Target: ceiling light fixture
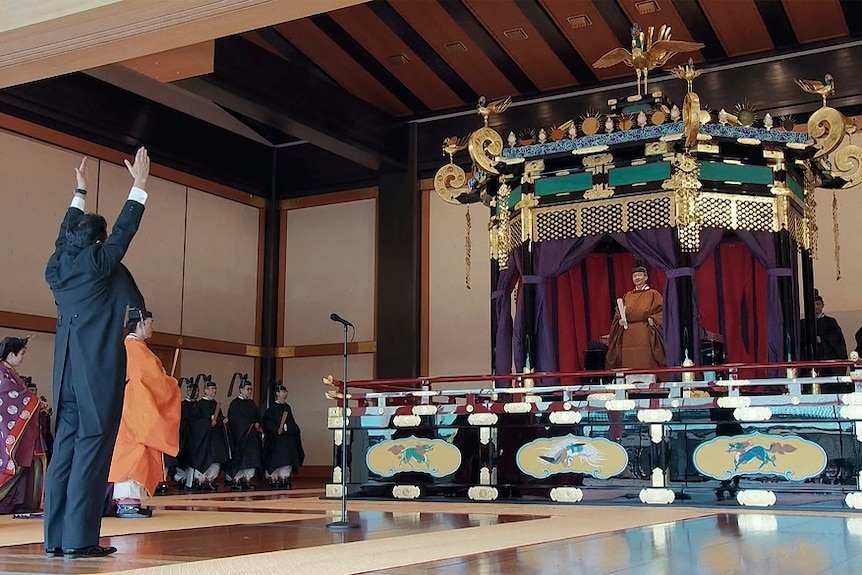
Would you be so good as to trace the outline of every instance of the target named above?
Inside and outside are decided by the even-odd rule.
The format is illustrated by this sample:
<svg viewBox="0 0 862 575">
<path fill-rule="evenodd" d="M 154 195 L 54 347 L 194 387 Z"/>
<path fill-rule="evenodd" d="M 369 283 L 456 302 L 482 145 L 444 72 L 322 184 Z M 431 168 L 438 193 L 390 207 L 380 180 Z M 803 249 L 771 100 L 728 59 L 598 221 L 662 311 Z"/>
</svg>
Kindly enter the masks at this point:
<svg viewBox="0 0 862 575">
<path fill-rule="evenodd" d="M 529 38 L 525 31 L 521 28 L 512 28 L 514 29 L 505 30 L 503 33 L 506 38 L 510 41 L 520 41 Z"/>
<path fill-rule="evenodd" d="M 571 16 L 567 18 L 568 22 L 573 29 L 584 28 L 592 25 L 590 18 L 585 14 L 581 14 L 579 15 Z"/>
<path fill-rule="evenodd" d="M 660 11 L 661 9 L 657 1 L 658 0 L 645 0 L 634 4 L 639 14 L 644 15 L 654 13 Z"/>
</svg>

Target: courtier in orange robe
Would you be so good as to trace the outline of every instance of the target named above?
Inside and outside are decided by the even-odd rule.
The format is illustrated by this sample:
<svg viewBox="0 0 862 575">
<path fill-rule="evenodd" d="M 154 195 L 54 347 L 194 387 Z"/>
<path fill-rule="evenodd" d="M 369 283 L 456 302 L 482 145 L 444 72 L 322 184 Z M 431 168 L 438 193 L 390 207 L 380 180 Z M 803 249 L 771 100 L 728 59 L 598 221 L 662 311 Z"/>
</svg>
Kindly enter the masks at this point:
<svg viewBox="0 0 862 575">
<path fill-rule="evenodd" d="M 632 277 L 635 288 L 622 296 L 625 312 L 625 319 L 617 308 L 609 335 L 606 363 L 607 369 L 628 368 L 650 368 L 666 366 L 666 359 L 664 350 L 662 317 L 663 301 L 661 294 L 647 285 L 648 274 L 645 267 L 639 266 L 634 268 Z"/>
<path fill-rule="evenodd" d="M 119 484 L 132 481 L 145 489 L 148 495 L 152 495 L 158 485 L 165 477 L 163 454 L 176 455 L 179 447 L 179 427 L 181 400 L 181 393 L 176 379 L 167 374 L 160 359 L 148 347 L 144 340 L 152 333 L 152 319 L 148 316 L 125 340 L 127 356 L 127 382 L 121 420 L 108 481 L 115 483 L 115 499 Z M 130 318 L 136 310 L 130 311 Z"/>
</svg>

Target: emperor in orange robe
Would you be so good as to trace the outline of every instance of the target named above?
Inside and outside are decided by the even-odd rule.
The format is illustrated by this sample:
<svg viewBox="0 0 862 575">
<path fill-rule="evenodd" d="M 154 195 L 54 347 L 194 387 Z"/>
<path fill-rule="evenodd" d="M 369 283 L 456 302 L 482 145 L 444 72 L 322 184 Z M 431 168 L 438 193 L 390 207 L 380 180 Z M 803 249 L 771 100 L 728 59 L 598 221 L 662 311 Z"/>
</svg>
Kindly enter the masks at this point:
<svg viewBox="0 0 862 575">
<path fill-rule="evenodd" d="M 635 288 L 622 297 L 625 311 L 624 319 L 617 308 L 609 335 L 606 365 L 607 369 L 626 368 L 643 368 L 666 367 L 666 360 L 663 339 L 663 298 L 659 292 L 650 288 L 647 284 L 648 274 L 643 266 L 634 267 L 632 277 Z"/>
<path fill-rule="evenodd" d="M 113 454 L 109 481 L 117 484 L 131 480 L 143 487 L 148 495 L 152 495 L 158 485 L 165 477 L 163 454 L 176 455 L 179 447 L 179 431 L 181 395 L 177 380 L 166 373 L 161 361 L 148 347 L 144 340 L 152 333 L 152 321 L 150 312 L 143 312 L 146 316 L 140 326 L 125 339 L 127 358 L 127 382 L 119 432 Z M 140 314 L 140 310 L 131 309 L 130 318 L 135 311 Z"/>
</svg>

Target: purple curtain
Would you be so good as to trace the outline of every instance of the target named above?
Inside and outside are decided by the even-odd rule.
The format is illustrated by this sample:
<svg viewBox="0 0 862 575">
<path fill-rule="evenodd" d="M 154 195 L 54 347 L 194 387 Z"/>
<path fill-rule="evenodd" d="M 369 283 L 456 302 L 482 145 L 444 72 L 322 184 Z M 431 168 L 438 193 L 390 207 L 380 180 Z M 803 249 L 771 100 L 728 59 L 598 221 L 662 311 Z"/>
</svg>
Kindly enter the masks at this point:
<svg viewBox="0 0 862 575">
<path fill-rule="evenodd" d="M 507 269 L 501 271 L 499 275 L 496 290 L 491 293 L 491 299 L 495 301 L 496 325 L 495 340 L 494 369 L 496 374 L 510 374 L 512 363 L 513 328 L 511 310 L 511 299 L 510 295 L 515 278 L 520 274 L 515 262 L 516 258 L 510 253 Z"/>
<path fill-rule="evenodd" d="M 531 359 L 533 368 L 537 371 L 556 371 L 558 367 L 557 345 L 556 336 L 553 332 L 553 323 L 548 316 L 550 312 L 545 285 L 546 279 L 555 277 L 577 265 L 590 253 L 601 240 L 602 236 L 597 235 L 583 238 L 575 238 L 542 242 L 533 244 L 533 275 L 523 276 L 523 285 L 534 284 L 534 323 L 530 330 L 535 334 L 535 357 Z M 514 354 L 516 371 L 523 371 L 526 361 L 523 343 L 526 330 L 523 314 L 523 298 L 519 298 L 515 318 Z M 543 381 L 539 384 L 550 384 L 550 381 Z"/>
<path fill-rule="evenodd" d="M 778 248 L 775 234 L 771 232 L 754 232 L 742 230 L 736 232 L 739 238 L 748 248 L 754 257 L 767 271 L 767 326 L 768 362 L 787 360 L 785 346 L 785 328 L 779 284 L 779 277 L 794 277 L 792 267 L 779 267 L 778 260 Z M 794 302 L 787 302 L 788 305 L 794 305 Z M 798 330 L 798 325 L 792 329 Z"/>
</svg>

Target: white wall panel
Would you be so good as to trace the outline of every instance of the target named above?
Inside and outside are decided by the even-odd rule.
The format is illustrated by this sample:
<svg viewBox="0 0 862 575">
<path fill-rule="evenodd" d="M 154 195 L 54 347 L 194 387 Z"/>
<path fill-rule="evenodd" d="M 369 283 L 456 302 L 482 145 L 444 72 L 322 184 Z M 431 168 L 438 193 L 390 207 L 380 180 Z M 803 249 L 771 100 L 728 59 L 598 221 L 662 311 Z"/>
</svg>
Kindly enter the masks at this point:
<svg viewBox="0 0 862 575">
<path fill-rule="evenodd" d="M 330 321 L 329 316 L 334 312 L 351 322 L 356 327 L 355 340 L 374 340 L 376 251 L 376 200 L 370 199 L 330 205 L 291 210 L 287 214 L 286 277 L 285 302 L 285 346 L 342 342 L 341 326 Z"/>
<path fill-rule="evenodd" d="M 487 225 L 489 220 L 489 211 L 483 206 L 471 206 L 471 256 L 470 289 L 466 288 L 465 240 L 466 232 L 466 207 L 449 205 L 439 200 L 433 192 L 430 203 L 429 294 L 429 375 L 482 374 L 490 372 L 490 275 Z"/>
<path fill-rule="evenodd" d="M 189 335 L 245 343 L 255 342 L 259 228 L 259 209 L 189 188 L 186 233 L 186 251 L 183 306 L 183 333 Z"/>
<path fill-rule="evenodd" d="M 80 164 L 81 156 L 58 148 L 15 135 L 0 131 L 0 203 L 3 207 L 3 217 L 0 223 L 0 267 L 3 271 L 0 281 L 0 310 L 29 314 L 56 317 L 56 309 L 53 298 L 44 278 L 46 263 L 53 251 L 59 227 L 72 198 L 76 183 L 74 168 Z M 94 190 L 88 197 L 88 209 L 95 210 L 96 194 Z M 91 178 L 95 183 L 96 170 L 92 169 Z"/>
</svg>

